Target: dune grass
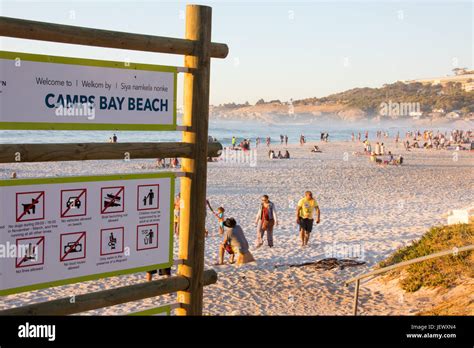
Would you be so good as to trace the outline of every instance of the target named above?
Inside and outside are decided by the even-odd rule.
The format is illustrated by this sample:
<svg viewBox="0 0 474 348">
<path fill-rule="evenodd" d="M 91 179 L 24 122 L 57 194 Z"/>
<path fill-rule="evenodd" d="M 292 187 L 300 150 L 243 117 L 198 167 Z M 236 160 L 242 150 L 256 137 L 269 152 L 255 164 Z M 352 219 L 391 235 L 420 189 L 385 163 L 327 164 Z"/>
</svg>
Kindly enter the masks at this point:
<svg viewBox="0 0 474 348">
<path fill-rule="evenodd" d="M 474 277 L 474 252 L 453 253 L 452 255 L 442 257 L 422 262 L 391 272 L 389 276 L 399 276 L 402 270 L 406 271 L 400 281 L 400 285 L 406 292 L 414 292 L 423 287 L 443 287 L 448 288 L 455 285 L 459 279 L 469 277 Z M 387 259 L 379 263 L 379 267 L 386 267 L 394 264 L 456 247 L 460 247 L 474 244 L 474 223 L 468 224 L 460 224 L 448 226 L 433 227 L 419 240 L 406 247 L 399 249 Z"/>
</svg>

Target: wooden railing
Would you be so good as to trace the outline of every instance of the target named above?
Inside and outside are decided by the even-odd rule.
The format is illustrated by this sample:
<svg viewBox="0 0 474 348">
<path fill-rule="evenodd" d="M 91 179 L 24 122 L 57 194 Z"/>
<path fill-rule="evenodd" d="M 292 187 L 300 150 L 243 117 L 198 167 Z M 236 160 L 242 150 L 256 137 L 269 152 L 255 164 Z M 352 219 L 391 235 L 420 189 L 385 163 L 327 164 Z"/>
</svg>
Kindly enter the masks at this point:
<svg viewBox="0 0 474 348">
<path fill-rule="evenodd" d="M 0 311 L 0 315 L 14 315 L 18 316 L 25 315 L 69 315 L 111 306 L 129 302 L 171 293 L 188 290 L 190 283 L 188 278 L 179 275 L 144 283 L 137 284 L 95 292 L 77 295 L 73 298 L 64 298 L 52 300 L 45 302 L 32 304 L 20 307 Z M 217 279 L 217 273 L 213 270 L 208 270 L 203 273 L 203 277 L 202 281 L 203 285 L 210 285 L 216 283 Z"/>
<path fill-rule="evenodd" d="M 8 37 L 52 42 L 110 48 L 182 55 L 194 55 L 201 43 L 193 40 L 147 35 L 73 26 L 5 17 L 0 18 L 0 36 Z M 225 58 L 228 54 L 228 49 L 227 45 L 219 43 L 210 43 L 210 57 L 219 58 Z M 202 6 L 193 6 L 197 8 L 205 8 Z"/>
<path fill-rule="evenodd" d="M 70 143 L 50 144 L 0 144 L 0 163 L 31 162 L 70 161 L 97 160 L 123 160 L 124 158 L 133 159 L 168 158 L 192 158 L 193 152 L 193 145 L 185 142 L 163 142 L 155 143 L 148 142 L 144 143 L 78 143 L 74 144 Z M 215 142 L 208 144 L 207 157 L 219 157 L 222 146 L 220 143 Z"/>
<path fill-rule="evenodd" d="M 393 265 L 371 271 L 367 273 L 352 278 L 345 282 L 346 287 L 351 283 L 355 282 L 353 309 L 354 315 L 357 315 L 358 306 L 358 302 L 360 282 L 363 279 L 385 273 L 392 270 L 397 269 L 411 265 L 417 263 L 444 256 L 456 254 L 460 252 L 464 252 L 474 250 L 474 245 L 467 246 L 461 247 L 447 250 L 428 255 L 410 260 L 401 262 Z"/>
</svg>

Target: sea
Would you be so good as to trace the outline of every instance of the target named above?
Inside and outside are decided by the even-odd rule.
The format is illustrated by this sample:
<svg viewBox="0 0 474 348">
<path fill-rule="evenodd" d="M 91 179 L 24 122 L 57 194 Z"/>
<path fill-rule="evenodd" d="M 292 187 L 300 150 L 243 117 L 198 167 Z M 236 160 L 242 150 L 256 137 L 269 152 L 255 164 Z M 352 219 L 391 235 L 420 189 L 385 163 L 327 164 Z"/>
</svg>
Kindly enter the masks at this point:
<svg viewBox="0 0 474 348">
<path fill-rule="evenodd" d="M 377 129 L 388 133 L 390 137 L 394 137 L 398 131 L 401 137 L 409 130 L 419 130 L 430 129 L 444 132 L 457 128 L 453 125 L 446 125 L 434 127 L 426 126 L 415 126 L 411 124 L 388 122 L 383 123 L 375 122 L 356 123 L 352 122 L 300 123 L 271 123 L 252 121 L 211 120 L 209 126 L 209 135 L 215 138 L 225 146 L 229 146 L 234 135 L 239 142 L 244 139 L 250 139 L 253 143 L 258 136 L 264 142 L 266 137 L 271 137 L 272 142 L 280 142 L 280 135 L 287 135 L 290 143 L 299 143 L 300 135 L 304 135 L 308 142 L 320 140 L 322 132 L 329 134 L 329 141 L 350 141 L 353 132 L 356 137 L 360 131 L 363 139 L 365 131 L 369 131 L 369 137 L 373 138 Z M 161 142 L 180 141 L 182 132 L 170 131 L 58 131 L 18 130 L 0 130 L 0 143 L 7 144 L 46 143 L 88 143 L 107 142 L 116 133 L 119 142 Z"/>
</svg>

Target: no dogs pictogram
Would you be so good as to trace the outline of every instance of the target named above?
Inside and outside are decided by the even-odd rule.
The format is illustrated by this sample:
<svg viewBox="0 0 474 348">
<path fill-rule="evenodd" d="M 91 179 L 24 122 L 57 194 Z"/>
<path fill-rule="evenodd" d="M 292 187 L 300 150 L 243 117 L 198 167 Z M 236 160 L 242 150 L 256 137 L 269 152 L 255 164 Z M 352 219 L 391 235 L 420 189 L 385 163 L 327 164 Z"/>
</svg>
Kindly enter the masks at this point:
<svg viewBox="0 0 474 348">
<path fill-rule="evenodd" d="M 43 191 L 37 191 L 35 192 L 26 192 L 16 193 L 16 222 L 22 222 L 27 221 L 40 220 L 44 219 L 45 213 L 45 206 L 44 202 L 45 192 Z"/>
</svg>

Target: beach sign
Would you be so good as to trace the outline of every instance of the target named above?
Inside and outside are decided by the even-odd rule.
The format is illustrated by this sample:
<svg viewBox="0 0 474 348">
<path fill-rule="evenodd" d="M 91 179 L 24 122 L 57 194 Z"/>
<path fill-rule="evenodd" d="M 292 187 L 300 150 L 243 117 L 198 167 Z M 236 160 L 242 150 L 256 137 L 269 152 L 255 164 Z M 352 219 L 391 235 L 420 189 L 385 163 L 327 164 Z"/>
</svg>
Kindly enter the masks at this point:
<svg viewBox="0 0 474 348">
<path fill-rule="evenodd" d="M 123 62 L 72 58 L 0 51 L 0 129 L 47 130 L 176 130 L 177 67 Z"/>
<path fill-rule="evenodd" d="M 172 266 L 174 177 L 172 173 L 118 175 L 5 180 L 0 181 L 0 252 L 2 257 L 0 264 L 0 295 L 4 295 L 124 274 L 167 268 Z"/>
</svg>

